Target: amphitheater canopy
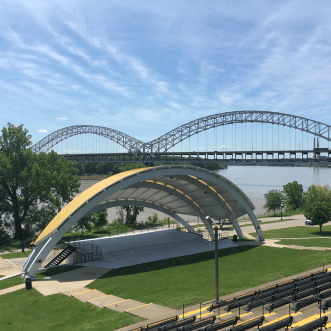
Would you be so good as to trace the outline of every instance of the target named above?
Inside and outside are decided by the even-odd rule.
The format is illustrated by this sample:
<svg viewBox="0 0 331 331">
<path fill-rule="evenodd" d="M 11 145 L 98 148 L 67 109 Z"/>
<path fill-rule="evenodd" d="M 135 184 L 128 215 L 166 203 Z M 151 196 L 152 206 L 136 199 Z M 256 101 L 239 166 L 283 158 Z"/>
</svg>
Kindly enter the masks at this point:
<svg viewBox="0 0 331 331">
<path fill-rule="evenodd" d="M 202 220 L 212 238 L 214 234 L 210 224 L 206 219 L 206 215 L 212 218 L 230 218 L 240 238 L 243 235 L 236 219 L 244 214 L 248 214 L 252 220 L 259 237 L 263 238 L 260 227 L 253 212 L 254 206 L 248 197 L 233 183 L 224 177 L 208 170 L 190 166 L 163 166 L 131 170 L 112 176 L 96 184 L 83 192 L 62 209 L 41 233 L 35 242 L 36 247 L 34 252 L 24 266 L 25 273 L 30 269 L 36 260 L 41 261 L 69 229 L 81 218 L 99 210 L 116 206 L 137 205 L 149 207 L 163 212 L 176 219 L 192 231 L 194 231 L 183 219 L 180 215 L 199 216 Z"/>
</svg>

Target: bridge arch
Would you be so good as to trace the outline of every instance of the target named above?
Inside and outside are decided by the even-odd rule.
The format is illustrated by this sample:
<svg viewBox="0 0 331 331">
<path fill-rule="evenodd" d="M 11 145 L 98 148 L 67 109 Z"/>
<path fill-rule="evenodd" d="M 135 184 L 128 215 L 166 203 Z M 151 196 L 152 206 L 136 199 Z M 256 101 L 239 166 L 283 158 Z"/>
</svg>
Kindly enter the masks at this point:
<svg viewBox="0 0 331 331">
<path fill-rule="evenodd" d="M 52 147 L 64 140 L 77 135 L 84 134 L 95 134 L 106 138 L 112 140 L 125 148 L 129 151 L 138 151 L 143 150 L 144 142 L 134 138 L 122 132 L 109 128 L 99 126 L 85 125 L 74 125 L 76 126 L 71 126 L 60 129 L 48 135 L 37 143 L 31 147 L 31 150 L 36 153 L 49 151 Z"/>
<path fill-rule="evenodd" d="M 171 148 L 181 142 L 199 133 L 216 127 L 239 123 L 265 123 L 285 126 L 309 133 L 331 142 L 331 126 L 314 120 L 289 114 L 275 112 L 254 110 L 243 110 L 239 111 L 220 113 L 203 117 L 189 122 L 176 128 L 161 136 L 145 144 L 145 151 L 151 153 L 166 152 Z"/>
<path fill-rule="evenodd" d="M 23 267 L 25 277 L 33 277 L 46 257 L 63 236 L 78 220 L 87 215 L 102 209 L 115 206 L 138 205 L 149 207 L 163 212 L 176 219 L 190 230 L 195 231 L 178 215 L 180 214 L 200 217 L 210 235 L 214 240 L 214 234 L 210 224 L 206 217 L 217 218 L 228 218 L 232 220 L 239 237 L 243 237 L 237 218 L 246 214 L 250 217 L 258 235 L 259 240 L 264 240 L 260 226 L 253 212 L 255 207 L 246 195 L 232 182 L 220 175 L 204 169 L 188 166 L 163 166 L 132 170 L 108 177 L 83 192 L 62 209 L 46 227 L 35 241 L 35 248 L 26 261 Z"/>
</svg>

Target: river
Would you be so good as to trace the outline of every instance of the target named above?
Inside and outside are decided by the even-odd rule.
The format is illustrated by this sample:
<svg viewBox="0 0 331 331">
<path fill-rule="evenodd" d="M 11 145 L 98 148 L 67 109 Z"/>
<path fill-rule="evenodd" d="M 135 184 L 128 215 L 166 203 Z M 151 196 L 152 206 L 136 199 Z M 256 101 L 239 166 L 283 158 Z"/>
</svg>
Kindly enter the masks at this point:
<svg viewBox="0 0 331 331">
<path fill-rule="evenodd" d="M 228 168 L 218 171 L 219 174 L 234 182 L 252 201 L 256 208 L 254 211 L 257 216 L 262 215 L 267 211 L 263 208 L 264 202 L 264 194 L 273 189 L 283 190 L 283 185 L 296 180 L 300 184 L 302 184 L 305 192 L 313 184 L 322 186 L 328 184 L 331 188 L 331 169 L 327 168 L 311 167 L 290 167 L 254 166 L 229 166 Z"/>
<path fill-rule="evenodd" d="M 236 184 L 252 201 L 256 208 L 254 211 L 257 216 L 263 215 L 267 211 L 263 208 L 264 202 L 264 194 L 272 189 L 283 190 L 283 185 L 295 180 L 300 184 L 302 184 L 305 192 L 310 185 L 324 185 L 328 184 L 331 188 L 331 169 L 327 168 L 311 167 L 288 167 L 256 166 L 230 166 L 226 169 L 218 170 L 219 174 L 227 178 Z M 81 192 L 97 182 L 99 180 L 81 180 Z M 155 211 L 145 208 L 144 212 L 138 216 L 138 221 L 146 220 L 148 216 L 152 215 Z M 116 208 L 108 209 L 108 219 L 110 222 L 117 217 L 116 212 Z M 167 216 L 157 211 L 159 218 Z M 193 220 L 197 219 L 194 217 L 183 217 L 186 219 Z"/>
</svg>

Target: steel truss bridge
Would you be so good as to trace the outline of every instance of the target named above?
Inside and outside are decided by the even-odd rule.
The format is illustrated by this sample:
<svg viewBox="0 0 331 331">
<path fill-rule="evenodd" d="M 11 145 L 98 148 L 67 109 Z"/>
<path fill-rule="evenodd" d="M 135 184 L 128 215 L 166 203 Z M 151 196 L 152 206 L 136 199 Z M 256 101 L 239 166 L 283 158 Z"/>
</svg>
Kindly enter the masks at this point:
<svg viewBox="0 0 331 331">
<path fill-rule="evenodd" d="M 50 134 L 30 148 L 35 152 L 47 152 L 62 141 L 74 136 L 84 134 L 94 134 L 104 137 L 113 141 L 126 149 L 126 153 L 69 154 L 64 155 L 69 159 L 81 162 L 134 162 L 141 161 L 148 162 L 152 161 L 171 162 L 191 162 L 200 160 L 204 162 L 252 162 L 263 161 L 267 162 L 282 161 L 313 161 L 323 160 L 330 161 L 331 151 L 327 148 L 321 148 L 315 147 L 309 150 L 249 151 L 182 152 L 170 152 L 171 148 L 185 140 L 204 131 L 214 128 L 239 123 L 264 123 L 287 127 L 314 135 L 314 137 L 323 139 L 331 142 L 331 126 L 314 120 L 289 114 L 265 111 L 245 110 L 210 115 L 187 123 L 151 141 L 146 143 L 117 130 L 100 126 L 84 125 L 65 127 Z"/>
</svg>

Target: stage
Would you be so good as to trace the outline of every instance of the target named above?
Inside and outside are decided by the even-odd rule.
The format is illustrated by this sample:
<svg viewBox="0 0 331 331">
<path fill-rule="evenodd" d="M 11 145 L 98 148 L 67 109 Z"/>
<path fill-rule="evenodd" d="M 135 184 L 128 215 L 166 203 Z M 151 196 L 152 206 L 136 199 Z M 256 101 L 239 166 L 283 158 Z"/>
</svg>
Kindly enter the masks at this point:
<svg viewBox="0 0 331 331">
<path fill-rule="evenodd" d="M 192 233 L 182 232 L 175 229 L 167 229 L 150 232 L 122 235 L 81 241 L 87 244 L 96 244 L 102 251 L 102 260 L 78 264 L 83 266 L 96 267 L 111 269 L 116 269 L 139 264 L 194 254 L 211 251 L 215 250 L 215 243 L 205 240 L 199 235 Z M 219 249 L 223 249 L 233 247 L 237 247 L 236 243 L 229 239 L 221 239 L 218 244 Z"/>
</svg>

